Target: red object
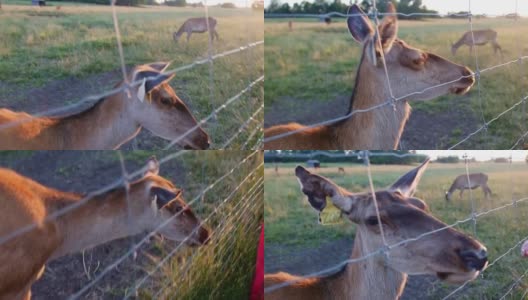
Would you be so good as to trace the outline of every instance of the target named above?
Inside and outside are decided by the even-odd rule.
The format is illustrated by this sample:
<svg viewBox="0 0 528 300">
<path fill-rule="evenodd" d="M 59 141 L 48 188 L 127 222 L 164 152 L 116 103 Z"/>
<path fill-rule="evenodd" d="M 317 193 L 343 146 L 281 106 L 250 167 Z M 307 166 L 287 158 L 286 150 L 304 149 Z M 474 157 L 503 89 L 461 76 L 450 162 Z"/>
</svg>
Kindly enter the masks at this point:
<svg viewBox="0 0 528 300">
<path fill-rule="evenodd" d="M 250 300 L 264 300 L 264 289 L 263 285 L 264 275 L 264 224 L 262 224 L 261 229 L 260 239 L 257 253 L 257 257 L 255 275 L 253 282 L 250 298 Z"/>
</svg>

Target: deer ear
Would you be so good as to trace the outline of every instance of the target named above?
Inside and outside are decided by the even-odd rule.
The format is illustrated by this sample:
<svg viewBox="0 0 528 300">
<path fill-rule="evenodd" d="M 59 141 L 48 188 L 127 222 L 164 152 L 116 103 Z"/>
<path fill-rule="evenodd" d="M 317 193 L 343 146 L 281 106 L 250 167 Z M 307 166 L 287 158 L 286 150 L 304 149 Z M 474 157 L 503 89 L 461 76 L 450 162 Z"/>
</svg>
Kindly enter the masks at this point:
<svg viewBox="0 0 528 300">
<path fill-rule="evenodd" d="M 387 13 L 391 14 L 384 17 L 381 23 L 378 27 L 378 29 L 380 36 L 381 45 L 385 54 L 389 51 L 393 43 L 397 36 L 398 26 L 396 11 L 393 4 L 389 1 L 387 9 Z"/>
<path fill-rule="evenodd" d="M 154 155 L 147 161 L 147 170 L 146 174 L 153 174 L 158 175 L 159 173 L 159 163 Z"/>
<path fill-rule="evenodd" d="M 138 89 L 138 99 L 140 93 L 147 94 L 157 87 L 165 82 L 169 81 L 176 75 L 172 74 L 164 74 L 155 70 L 145 70 L 141 71 L 136 71 L 133 75 L 132 82 L 138 82 L 136 81 L 142 82 Z M 144 99 L 139 98 L 142 102 Z"/>
<path fill-rule="evenodd" d="M 177 192 L 172 191 L 159 187 L 152 187 L 150 191 L 151 195 L 153 196 L 153 200 L 151 201 L 155 202 L 155 207 L 159 210 L 168 204 L 173 200 L 178 197 L 181 193 L 181 191 L 179 190 L 175 191 Z M 151 206 L 154 206 L 154 204 L 151 204 Z"/>
<path fill-rule="evenodd" d="M 407 199 L 409 203 L 418 208 L 424 211 L 428 212 L 430 211 L 428 205 L 423 201 L 417 198 L 411 198 Z"/>
<path fill-rule="evenodd" d="M 406 197 L 412 197 L 416 190 L 418 184 L 431 158 L 427 158 L 421 165 L 415 168 L 404 175 L 397 180 L 389 189 L 393 191 L 398 191 Z"/>
<path fill-rule="evenodd" d="M 370 22 L 364 12 L 355 4 L 348 9 L 348 15 L 354 15 L 347 18 L 347 25 L 350 33 L 355 40 L 363 45 L 369 39 L 373 37 L 374 33 L 374 30 L 371 25 Z"/>
<path fill-rule="evenodd" d="M 152 63 L 148 64 L 149 67 L 154 69 L 160 72 L 164 72 L 168 67 L 171 63 L 172 62 L 154 62 L 156 63 Z"/>
</svg>

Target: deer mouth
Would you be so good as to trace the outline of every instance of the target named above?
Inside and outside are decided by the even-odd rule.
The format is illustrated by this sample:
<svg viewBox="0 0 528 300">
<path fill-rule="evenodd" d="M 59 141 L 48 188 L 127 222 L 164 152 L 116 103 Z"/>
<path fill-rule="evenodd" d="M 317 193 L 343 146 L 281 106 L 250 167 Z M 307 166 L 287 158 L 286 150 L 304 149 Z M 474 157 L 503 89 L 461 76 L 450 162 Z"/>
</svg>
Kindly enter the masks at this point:
<svg viewBox="0 0 528 300">
<path fill-rule="evenodd" d="M 471 85 L 468 86 L 459 87 L 455 87 L 457 86 L 451 88 L 450 91 L 452 93 L 458 95 L 462 95 L 468 92 L 471 87 Z"/>
<path fill-rule="evenodd" d="M 476 270 L 472 270 L 472 271 L 460 273 L 448 272 L 437 272 L 436 274 L 439 279 L 446 282 L 454 284 L 460 284 L 465 282 L 471 280 L 475 279 L 480 273 L 480 271 Z"/>
</svg>

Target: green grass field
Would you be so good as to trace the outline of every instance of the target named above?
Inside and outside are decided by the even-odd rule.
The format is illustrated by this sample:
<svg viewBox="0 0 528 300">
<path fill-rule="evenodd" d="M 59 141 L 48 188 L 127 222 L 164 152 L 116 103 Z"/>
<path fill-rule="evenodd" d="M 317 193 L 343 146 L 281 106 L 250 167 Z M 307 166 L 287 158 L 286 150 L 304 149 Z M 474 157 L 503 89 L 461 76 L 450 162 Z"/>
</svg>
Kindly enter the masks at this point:
<svg viewBox="0 0 528 300">
<path fill-rule="evenodd" d="M 97 76 L 112 71 L 120 70 L 120 63 L 111 11 L 109 6 L 52 4 L 63 6 L 58 10 L 52 6 L 42 8 L 18 5 L 9 5 L 12 1 L 6 1 L 0 14 L 0 107 L 9 107 L 34 113 L 36 109 L 25 102 L 31 95 L 31 90 L 53 84 L 67 87 L 71 79 L 86 80 L 86 90 L 68 91 L 69 96 L 49 94 L 49 108 L 73 103 L 92 94 L 108 91 L 123 77 L 117 71 L 115 80 L 97 80 Z M 125 62 L 128 67 L 140 64 L 161 61 L 173 61 L 170 69 L 191 63 L 196 60 L 206 58 L 208 54 L 208 37 L 204 34 L 194 34 L 189 44 L 184 41 L 176 44 L 171 36 L 188 17 L 204 16 L 204 8 L 153 7 L 117 7 L 117 12 Z M 213 110 L 238 93 L 254 80 L 263 75 L 263 45 L 245 51 L 215 60 L 211 79 L 208 63 L 178 73 L 171 83 L 177 94 L 189 104 L 198 120 L 208 116 Z M 252 42 L 263 40 L 263 27 L 262 12 L 245 9 L 232 9 L 210 8 L 208 13 L 218 20 L 217 30 L 221 40 L 213 44 L 212 54 L 234 49 Z M 213 141 L 213 147 L 220 147 L 263 103 L 263 86 L 262 81 L 239 100 L 219 114 L 217 122 L 205 126 Z M 250 132 L 257 126 L 255 122 L 232 144 L 233 149 L 244 143 Z M 262 120 L 264 114 L 258 114 L 257 119 Z M 64 99 L 58 103 L 53 98 Z"/>
<path fill-rule="evenodd" d="M 271 106 L 276 105 L 286 110 L 291 104 L 289 99 L 294 98 L 307 105 L 303 109 L 309 110 L 311 105 L 327 103 L 331 106 L 336 97 L 349 97 L 352 93 L 356 70 L 361 54 L 360 45 L 351 38 L 343 18 L 337 19 L 330 26 L 307 19 L 293 19 L 293 32 L 288 30 L 288 19 L 282 20 L 265 20 L 265 67 L 267 78 L 265 85 L 266 95 L 266 119 L 274 116 L 268 115 Z M 427 20 L 423 21 L 399 21 L 399 37 L 412 46 L 440 55 L 475 70 L 475 60 L 466 47 L 461 47 L 454 58 L 450 51 L 450 47 L 469 27 L 467 20 Z M 486 120 L 490 120 L 526 96 L 528 80 L 525 61 L 522 66 L 516 63 L 483 73 L 481 77 L 481 92 L 482 112 Z M 474 29 L 492 28 L 498 32 L 498 41 L 504 50 L 504 60 L 494 54 L 491 45 L 482 46 L 477 48 L 479 68 L 482 69 L 519 58 L 520 55 L 528 55 L 527 41 L 524 33 L 528 27 L 528 19 L 521 19 L 515 24 L 513 20 L 503 19 L 474 19 L 473 24 Z M 489 126 L 487 134 L 481 134 L 459 147 L 465 149 L 509 149 L 526 129 L 520 107 L 516 108 Z M 474 113 L 478 127 L 482 125 L 479 98 L 476 84 L 467 97 L 444 96 L 428 102 L 411 103 L 412 109 L 430 112 L 444 112 L 456 102 L 464 101 L 464 106 Z M 463 137 L 459 134 L 463 128 L 454 127 L 446 147 L 451 146 Z"/>
<path fill-rule="evenodd" d="M 317 215 L 301 192 L 293 171 L 296 163 L 278 164 L 279 174 L 275 174 L 274 164 L 266 164 L 265 173 L 265 198 L 264 203 L 266 250 L 274 251 L 280 245 L 280 252 L 267 253 L 267 257 L 276 255 L 276 262 L 282 254 L 286 257 L 330 242 L 354 236 L 354 226 L 349 220 L 340 225 L 322 226 L 317 223 Z M 424 174 L 418 189 L 416 196 L 424 200 L 430 207 L 432 214 L 448 224 L 467 218 L 472 213 L 468 190 L 464 194 L 463 199 L 459 199 L 458 192 L 453 195 L 452 202 L 446 203 L 444 195 L 455 176 L 465 173 L 465 164 L 440 164 L 432 163 Z M 528 201 L 486 215 L 477 219 L 477 238 L 488 248 L 490 261 L 494 260 L 527 236 L 528 220 Z M 503 164 L 491 163 L 473 163 L 469 165 L 470 172 L 483 172 L 489 174 L 489 185 L 493 192 L 491 199 L 487 201 L 480 189 L 471 191 L 477 212 L 482 212 L 528 196 L 528 187 L 525 182 L 528 175 L 528 165 L 524 163 Z M 483 276 L 469 284 L 469 288 L 456 295 L 455 299 L 498 299 L 509 287 L 512 283 L 528 269 L 528 262 L 520 257 L 520 245 L 484 272 Z M 368 190 L 368 179 L 365 165 L 337 164 L 324 164 L 318 172 L 353 192 L 364 192 Z M 372 165 L 373 182 L 376 188 L 387 187 L 412 166 L 394 166 Z M 437 282 L 433 286 L 430 282 L 418 288 L 422 290 L 440 289 L 443 296 L 457 287 Z M 509 299 L 519 299 L 526 288 L 528 279 L 524 278 L 514 291 L 514 297 Z M 468 221 L 457 228 L 472 235 L 472 223 Z M 338 167 L 345 166 L 346 175 L 338 174 Z M 342 249 L 348 257 L 353 249 Z M 320 255 L 331 257 L 333 253 L 326 253 Z M 335 261 L 323 267 L 331 267 Z M 308 263 L 311 258 L 306 258 L 304 263 Z"/>
</svg>

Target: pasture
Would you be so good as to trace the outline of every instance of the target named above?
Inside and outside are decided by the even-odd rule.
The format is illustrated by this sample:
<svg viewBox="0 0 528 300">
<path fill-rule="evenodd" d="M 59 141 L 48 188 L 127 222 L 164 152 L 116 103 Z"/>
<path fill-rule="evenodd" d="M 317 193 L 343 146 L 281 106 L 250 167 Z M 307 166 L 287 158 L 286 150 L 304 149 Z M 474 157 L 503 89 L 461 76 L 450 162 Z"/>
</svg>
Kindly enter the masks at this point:
<svg viewBox="0 0 528 300">
<path fill-rule="evenodd" d="M 108 91 L 123 78 L 111 10 L 109 6 L 83 5 L 50 2 L 52 6 L 42 8 L 19 5 L 21 1 L 4 1 L 0 16 L 0 107 L 32 113 L 38 113 L 78 102 L 82 99 Z M 188 44 L 183 38 L 179 43 L 174 43 L 172 35 L 187 18 L 204 16 L 204 8 L 175 8 L 163 6 L 147 6 L 143 7 L 116 7 L 125 64 L 129 70 L 135 65 L 161 61 L 172 61 L 169 70 L 207 58 L 209 53 L 209 42 L 206 34 L 195 33 Z M 171 84 L 177 94 L 189 107 L 199 121 L 211 114 L 214 109 L 220 107 L 230 98 L 236 95 L 263 74 L 263 45 L 254 47 L 177 73 Z M 262 12 L 249 9 L 224 9 L 210 7 L 209 15 L 216 18 L 220 40 L 213 43 L 211 51 L 212 55 L 235 49 L 263 39 L 263 27 Z M 260 82 L 239 99 L 223 109 L 215 118 L 203 126 L 212 139 L 212 148 L 219 148 L 237 133 L 241 125 L 252 116 L 263 103 L 263 84 Z M 124 149 L 160 149 L 169 143 L 144 130 L 134 141 L 126 145 Z M 229 147 L 240 148 L 263 119 L 263 113 L 257 113 L 255 122 L 250 122 L 245 130 L 235 138 Z M 251 149 L 260 138 L 260 134 L 255 134 L 246 146 Z M 61 5 L 60 11 L 53 5 Z"/>
<path fill-rule="evenodd" d="M 273 273 L 283 271 L 298 275 L 305 275 L 331 267 L 350 257 L 354 238 L 354 225 L 345 219 L 341 225 L 319 225 L 317 221 L 317 213 L 309 204 L 306 198 L 301 192 L 294 173 L 295 163 L 278 164 L 278 175 L 272 163 L 265 163 L 265 178 L 264 214 L 266 222 L 265 235 L 265 273 Z M 490 262 L 498 259 L 496 263 L 484 271 L 482 275 L 454 295 L 451 299 L 499 299 L 528 268 L 528 261 L 520 256 L 520 247 L 517 243 L 527 238 L 526 229 L 528 225 L 528 202 L 524 201 L 508 207 L 491 212 L 478 218 L 476 227 L 477 239 L 487 247 Z M 446 202 L 444 194 L 456 176 L 465 173 L 465 165 L 432 163 L 425 172 L 418 188 L 417 197 L 425 201 L 429 206 L 433 215 L 448 224 L 468 218 L 471 214 L 470 193 L 466 190 L 461 200 L 457 191 L 450 202 Z M 469 172 L 483 172 L 489 175 L 489 185 L 493 193 L 489 200 L 484 198 L 484 194 L 480 189 L 472 190 L 472 195 L 477 213 L 490 210 L 528 196 L 528 187 L 525 182 L 528 175 L 528 165 L 524 163 L 469 163 Z M 365 192 L 369 190 L 366 166 L 357 164 L 323 163 L 317 172 L 352 192 Z M 459 286 L 443 283 L 432 276 L 410 276 L 403 294 L 403 299 L 440 299 Z M 371 165 L 372 177 L 375 188 L 385 188 L 413 166 L 387 165 Z M 513 293 L 505 299 L 521 299 L 528 283 L 526 276 L 514 287 Z M 457 225 L 457 229 L 473 235 L 472 221 Z M 345 174 L 338 173 L 338 167 L 344 167 Z"/>
<path fill-rule="evenodd" d="M 292 121 L 307 125 L 342 116 L 346 114 L 361 54 L 361 47 L 350 35 L 343 19 L 334 18 L 330 25 L 307 18 L 303 19 L 291 19 L 293 26 L 292 32 L 288 28 L 288 19 L 265 19 L 265 68 L 266 72 L 265 127 Z M 528 71 L 525 58 L 522 64 L 515 62 L 480 74 L 480 101 L 477 84 L 464 96 L 447 95 L 425 102 L 410 102 L 413 111 L 402 136 L 401 147 L 405 149 L 440 149 L 452 146 L 463 138 L 483 125 L 483 118 L 488 122 L 526 96 L 528 80 Z M 470 28 L 468 20 L 438 19 L 430 19 L 421 21 L 399 21 L 399 37 L 412 46 L 431 52 L 476 70 L 475 55 L 470 55 L 468 46 L 461 47 L 454 57 L 451 53 L 451 44 L 457 41 Z M 473 18 L 474 30 L 490 28 L 498 32 L 497 40 L 504 52 L 503 58 L 494 54 L 491 45 L 476 47 L 479 69 L 484 69 L 528 55 L 527 38 L 528 18 L 515 20 L 500 18 L 477 19 Z M 525 104 L 523 102 L 490 124 L 487 130 L 483 130 L 461 145 L 456 149 L 510 149 L 527 129 Z M 390 76 L 398 76 L 389 67 L 388 72 Z M 522 142 L 517 148 L 523 148 Z"/>
<path fill-rule="evenodd" d="M 191 248 L 155 235 L 140 244 L 147 235 L 143 234 L 119 239 L 54 260 L 48 264 L 42 278 L 32 286 L 33 299 L 66 299 L 93 282 L 93 286 L 80 295 L 79 299 L 121 299 L 128 297 L 135 299 L 206 299 L 210 296 L 216 299 L 245 299 L 249 293 L 254 272 L 260 225 L 263 221 L 262 201 L 253 201 L 262 198 L 263 189 L 262 180 L 263 176 L 262 155 L 251 151 L 190 151 L 168 160 L 160 165 L 160 175 L 169 180 L 177 187 L 183 189 L 183 196 L 194 212 L 212 232 L 211 242 L 203 247 Z M 0 151 L 0 166 L 12 169 L 45 185 L 62 190 L 86 193 L 103 188 L 119 179 L 123 175 L 118 154 L 114 151 Z M 141 169 L 150 156 L 155 155 L 159 161 L 175 153 L 166 151 L 141 151 L 123 151 L 124 165 L 129 174 Z M 126 256 L 133 246 L 139 245 L 135 252 Z"/>
</svg>

